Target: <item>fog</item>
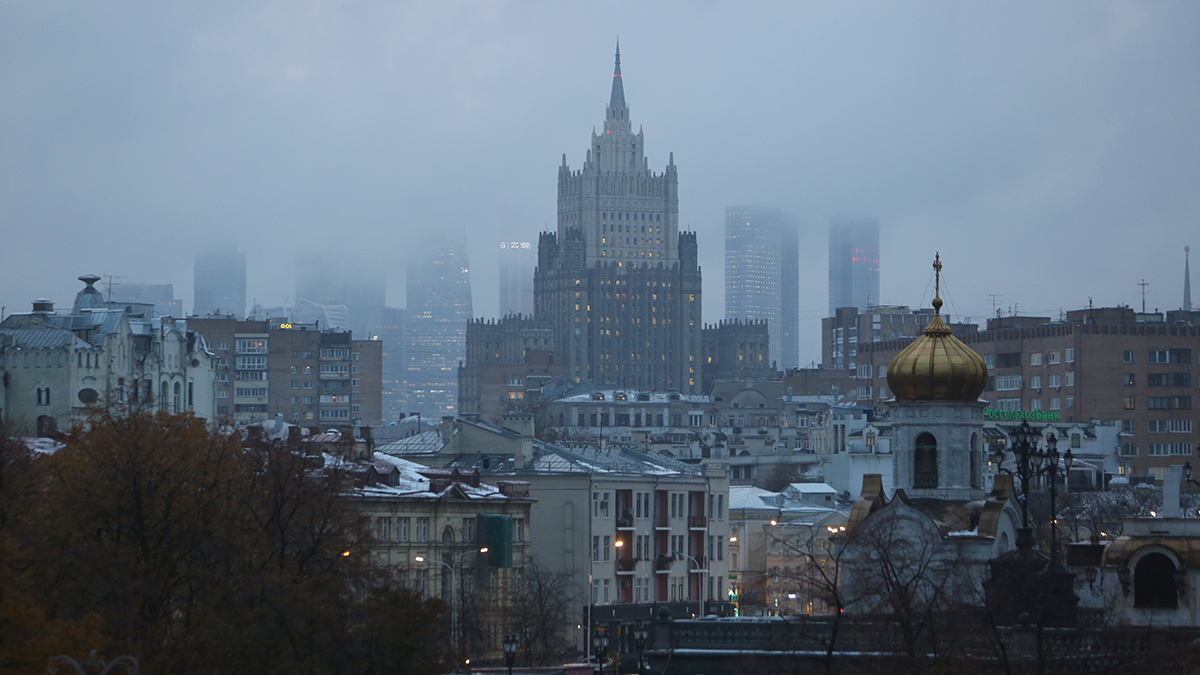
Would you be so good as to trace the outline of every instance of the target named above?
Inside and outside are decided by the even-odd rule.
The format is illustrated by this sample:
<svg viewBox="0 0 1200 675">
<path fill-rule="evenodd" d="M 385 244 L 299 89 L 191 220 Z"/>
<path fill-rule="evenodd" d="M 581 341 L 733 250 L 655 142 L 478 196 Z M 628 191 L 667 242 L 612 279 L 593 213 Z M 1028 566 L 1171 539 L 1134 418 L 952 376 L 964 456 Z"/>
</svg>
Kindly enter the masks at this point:
<svg viewBox="0 0 1200 675">
<path fill-rule="evenodd" d="M 296 261 L 314 254 L 384 267 L 388 305 L 404 307 L 404 264 L 412 244 L 431 231 L 467 230 L 475 315 L 497 314 L 497 242 L 555 227 L 557 166 L 581 167 L 591 130 L 603 123 L 618 35 L 625 92 L 635 127 L 644 127 L 650 168 L 661 172 L 673 151 L 679 170 L 680 228 L 697 230 L 704 277 L 704 319 L 723 317 L 724 206 L 754 203 L 789 210 L 802 220 L 802 363 L 820 359 L 819 321 L 827 306 L 827 219 L 839 213 L 871 213 L 881 221 L 881 303 L 929 306 L 934 252 L 942 253 L 948 314 L 981 322 L 994 307 L 1050 316 L 1089 304 L 1140 306 L 1145 278 L 1147 309 L 1180 307 L 1185 245 L 1195 244 L 1200 201 L 1200 6 L 1195 3 L 1030 2 L 722 3 L 385 2 L 71 3 L 29 1 L 0 4 L 0 306 L 26 312 L 35 296 L 69 306 L 84 272 L 168 284 L 191 310 L 193 254 L 211 240 L 232 240 L 248 255 L 248 301 L 278 306 L 295 293 Z"/>
</svg>

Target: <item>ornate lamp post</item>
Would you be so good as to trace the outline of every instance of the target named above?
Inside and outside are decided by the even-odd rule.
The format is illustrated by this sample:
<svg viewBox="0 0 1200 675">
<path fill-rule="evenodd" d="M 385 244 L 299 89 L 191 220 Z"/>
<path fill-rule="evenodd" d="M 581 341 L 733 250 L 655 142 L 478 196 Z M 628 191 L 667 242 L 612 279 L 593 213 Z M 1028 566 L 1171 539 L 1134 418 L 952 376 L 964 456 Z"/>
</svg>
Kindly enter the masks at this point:
<svg viewBox="0 0 1200 675">
<path fill-rule="evenodd" d="M 512 675 L 513 666 L 515 661 L 518 644 L 517 638 L 513 635 L 509 635 L 504 638 L 502 642 L 505 659 L 508 670 L 508 675 Z"/>
<path fill-rule="evenodd" d="M 1016 474 L 1021 480 L 1021 492 L 1022 526 L 1018 532 L 1017 543 L 1019 547 L 1032 546 L 1032 531 L 1028 523 L 1028 498 L 1031 479 L 1043 475 L 1050 476 L 1051 524 L 1051 555 L 1055 560 L 1057 556 L 1056 513 L 1057 479 L 1060 460 L 1068 480 L 1074 457 L 1070 449 L 1064 454 L 1057 452 L 1057 436 L 1052 433 L 1046 437 L 1046 448 L 1041 450 L 1038 446 L 1040 432 L 1029 425 L 1027 420 L 1009 431 L 1016 467 Z M 1003 465 L 1005 450 L 1001 448 L 995 452 L 995 462 Z M 1013 473 L 1001 467 L 1000 472 Z"/>
<path fill-rule="evenodd" d="M 592 635 L 593 652 L 596 656 L 597 672 L 600 672 L 603 666 L 603 660 L 607 653 L 609 646 L 609 637 L 604 631 L 598 631 Z"/>
<path fill-rule="evenodd" d="M 120 666 L 130 675 L 135 675 L 140 671 L 137 659 L 129 655 L 119 656 L 108 662 L 98 658 L 95 650 L 91 650 L 90 657 L 81 664 L 73 658 L 65 654 L 51 657 L 48 662 L 48 672 L 57 674 L 62 666 L 68 666 L 72 672 L 82 675 L 89 673 L 100 673 L 100 675 L 108 675 L 115 667 Z"/>
<path fill-rule="evenodd" d="M 647 668 L 645 663 L 644 656 L 646 645 L 649 635 L 649 626 L 644 623 L 639 623 L 634 627 L 633 634 L 638 654 L 637 661 L 637 671 L 639 674 L 645 672 Z"/>
</svg>

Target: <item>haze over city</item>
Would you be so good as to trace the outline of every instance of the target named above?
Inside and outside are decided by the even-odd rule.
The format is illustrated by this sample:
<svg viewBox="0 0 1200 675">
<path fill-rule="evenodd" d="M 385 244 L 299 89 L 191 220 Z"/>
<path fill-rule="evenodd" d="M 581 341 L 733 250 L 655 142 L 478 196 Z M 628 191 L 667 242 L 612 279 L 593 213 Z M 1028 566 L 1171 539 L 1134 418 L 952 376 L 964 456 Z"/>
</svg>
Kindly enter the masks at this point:
<svg viewBox="0 0 1200 675">
<path fill-rule="evenodd" d="M 1048 316 L 1089 304 L 1141 306 L 1143 278 L 1147 310 L 1181 306 L 1184 250 L 1197 228 L 1198 196 L 1200 8 L 1188 3 L 1018 3 L 994 6 L 933 3 L 610 4 L 603 6 L 497 2 L 341 5 L 276 3 L 83 5 L 21 2 L 0 7 L 0 224 L 8 239 L 0 254 L 0 305 L 20 313 L 38 296 L 68 305 L 84 272 L 168 284 L 191 311 L 193 254 L 212 241 L 234 241 L 248 257 L 248 297 L 275 306 L 294 293 L 296 261 L 300 255 L 359 256 L 386 269 L 388 305 L 404 306 L 404 262 L 414 239 L 436 230 L 467 232 L 476 316 L 496 315 L 497 242 L 503 237 L 530 240 L 555 227 L 557 166 L 581 166 L 592 128 L 603 125 L 618 35 L 631 121 L 645 130 L 649 168 L 661 172 L 672 152 L 679 171 L 679 228 L 697 231 L 707 323 L 723 317 L 724 206 L 757 203 L 795 213 L 801 221 L 801 364 L 820 360 L 819 319 L 826 314 L 827 228 L 831 215 L 864 213 L 880 218 L 881 303 L 929 306 L 935 250 L 945 262 L 946 313 L 980 322 L 998 308 Z"/>
</svg>

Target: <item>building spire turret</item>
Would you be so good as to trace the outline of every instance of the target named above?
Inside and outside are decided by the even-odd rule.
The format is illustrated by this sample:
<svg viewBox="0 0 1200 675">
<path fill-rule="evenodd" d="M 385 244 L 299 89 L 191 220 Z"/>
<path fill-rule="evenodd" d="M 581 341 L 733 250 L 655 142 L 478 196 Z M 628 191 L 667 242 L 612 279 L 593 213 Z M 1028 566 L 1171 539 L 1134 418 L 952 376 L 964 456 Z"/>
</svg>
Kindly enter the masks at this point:
<svg viewBox="0 0 1200 675">
<path fill-rule="evenodd" d="M 626 105 L 623 88 L 620 64 L 619 39 L 618 37 L 616 51 L 614 76 L 610 101 L 609 108 L 624 108 Z"/>
</svg>

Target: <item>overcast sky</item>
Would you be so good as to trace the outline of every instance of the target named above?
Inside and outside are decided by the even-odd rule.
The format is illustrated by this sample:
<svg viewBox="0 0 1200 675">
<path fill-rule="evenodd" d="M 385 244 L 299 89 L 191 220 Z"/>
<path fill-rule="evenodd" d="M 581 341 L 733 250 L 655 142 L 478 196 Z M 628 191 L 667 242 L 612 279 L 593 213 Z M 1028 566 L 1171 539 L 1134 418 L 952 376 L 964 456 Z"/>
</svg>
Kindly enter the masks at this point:
<svg viewBox="0 0 1200 675">
<path fill-rule="evenodd" d="M 1139 308 L 1144 277 L 1147 309 L 1180 307 L 1185 245 L 1200 243 L 1200 2 L 755 2 L 285 2 L 109 3 L 4 0 L 0 11 L 0 305 L 25 313 L 36 296 L 68 306 L 85 272 L 174 285 L 186 309 L 192 305 L 192 256 L 207 240 L 233 240 L 249 255 L 249 298 L 277 306 L 294 292 L 294 266 L 300 251 L 369 258 L 387 265 L 389 305 L 403 307 L 407 243 L 429 231 L 467 229 L 476 316 L 496 315 L 497 242 L 504 237 L 530 238 L 555 225 L 556 175 L 563 153 L 579 169 L 593 128 L 602 125 L 611 82 L 613 46 L 620 35 L 625 90 L 635 128 L 644 126 L 650 167 L 661 172 L 671 151 L 679 168 L 680 228 L 698 231 L 707 322 L 723 317 L 724 206 L 750 203 L 783 208 L 802 219 L 802 361 L 819 360 L 819 322 L 827 303 L 827 228 L 830 215 L 863 212 L 881 220 L 881 302 L 928 307 L 935 250 L 944 258 L 948 313 L 983 321 L 993 306 L 1057 316 L 1060 309 L 1127 304 Z"/>
</svg>

